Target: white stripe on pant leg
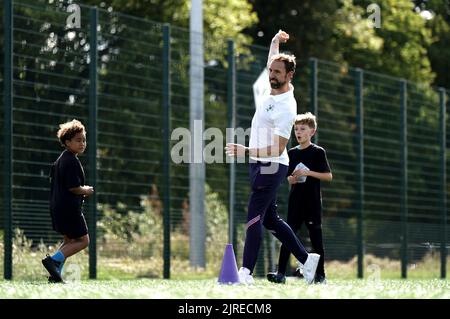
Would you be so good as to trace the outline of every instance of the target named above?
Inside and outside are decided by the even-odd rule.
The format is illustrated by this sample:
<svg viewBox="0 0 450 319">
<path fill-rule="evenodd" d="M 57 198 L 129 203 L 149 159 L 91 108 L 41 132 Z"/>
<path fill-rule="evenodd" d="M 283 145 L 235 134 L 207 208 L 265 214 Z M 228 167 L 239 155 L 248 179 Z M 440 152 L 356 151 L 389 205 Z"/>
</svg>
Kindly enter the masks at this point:
<svg viewBox="0 0 450 319">
<path fill-rule="evenodd" d="M 256 223 L 260 220 L 260 215 L 257 215 L 257 216 L 249 221 L 246 225 L 246 229 L 247 229 L 251 226 Z"/>
</svg>

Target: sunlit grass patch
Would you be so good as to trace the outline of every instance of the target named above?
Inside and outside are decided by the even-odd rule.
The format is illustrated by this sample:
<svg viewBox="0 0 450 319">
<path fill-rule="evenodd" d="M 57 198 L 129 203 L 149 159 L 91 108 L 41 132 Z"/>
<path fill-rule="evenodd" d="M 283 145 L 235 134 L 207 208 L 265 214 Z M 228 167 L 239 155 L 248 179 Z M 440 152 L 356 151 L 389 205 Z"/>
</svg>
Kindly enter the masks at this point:
<svg viewBox="0 0 450 319">
<path fill-rule="evenodd" d="M 219 285 L 216 279 L 200 280 L 164 280 L 160 279 L 76 281 L 63 284 L 48 284 L 44 281 L 27 282 L 19 281 L 0 281 L 0 298 L 85 298 L 94 299 L 98 298 L 141 299 L 151 298 L 168 299 L 177 298 L 200 299 L 244 299 L 251 295 L 255 299 L 345 299 L 412 298 L 450 298 L 450 284 L 448 280 L 435 279 L 431 280 L 356 280 L 329 280 L 326 285 L 308 285 L 302 280 L 289 277 L 286 285 L 273 284 L 263 279 L 257 279 L 255 285 L 250 286 L 234 285 Z"/>
</svg>

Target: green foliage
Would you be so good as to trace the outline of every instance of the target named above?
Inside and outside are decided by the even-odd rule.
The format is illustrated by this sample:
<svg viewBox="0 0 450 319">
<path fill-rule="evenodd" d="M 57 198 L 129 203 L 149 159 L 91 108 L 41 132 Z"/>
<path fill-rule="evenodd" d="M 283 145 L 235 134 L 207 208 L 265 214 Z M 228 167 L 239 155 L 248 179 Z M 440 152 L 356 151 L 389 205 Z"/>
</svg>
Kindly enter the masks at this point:
<svg viewBox="0 0 450 319">
<path fill-rule="evenodd" d="M 123 203 L 119 204 L 117 208 L 112 208 L 108 205 L 100 205 L 99 209 L 101 217 L 97 224 L 99 234 L 100 251 L 103 256 L 116 257 L 126 255 L 142 258 L 148 257 L 157 258 L 162 258 L 163 240 L 163 223 L 162 216 L 153 210 L 151 200 L 147 197 L 143 196 L 141 199 L 141 206 L 142 210 L 138 212 L 127 209 Z M 226 206 L 222 203 L 217 193 L 213 192 L 207 184 L 206 191 L 205 207 L 206 217 L 206 234 L 207 260 L 212 261 L 221 260 L 227 237 L 228 221 L 228 214 Z M 189 237 L 184 232 L 185 227 L 180 223 L 180 227 L 174 229 L 171 234 L 173 245 L 172 243 L 175 254 L 185 258 L 189 256 Z"/>
<path fill-rule="evenodd" d="M 33 242 L 25 236 L 23 230 L 17 228 L 14 229 L 13 246 L 13 274 L 14 278 L 25 278 L 33 280 L 43 279 L 43 269 L 41 261 L 47 251 L 47 249 L 41 241 L 36 248 L 32 248 Z"/>
<path fill-rule="evenodd" d="M 131 248 L 123 247 L 124 251 L 121 256 L 108 256 L 104 254 L 103 248 L 99 248 L 100 254 L 98 261 L 98 271 L 99 279 L 106 280 L 118 280 L 133 279 L 141 277 L 161 277 L 162 258 L 155 256 L 147 257 L 135 256 L 130 252 Z M 46 283 L 48 274 L 42 266 L 41 259 L 45 254 L 54 252 L 57 246 L 46 246 L 41 243 L 34 247 L 31 240 L 27 238 L 20 229 L 15 229 L 13 243 L 14 253 L 13 257 L 14 267 L 13 277 L 16 281 L 34 281 L 33 285 L 41 283 Z M 220 268 L 221 257 L 217 260 L 217 256 L 222 257 L 223 247 L 208 256 L 216 259 L 210 260 L 206 269 L 191 270 L 186 259 L 173 258 L 171 265 L 174 279 L 195 279 L 217 278 Z M 366 277 L 368 281 L 400 278 L 400 263 L 398 259 L 380 258 L 367 254 L 364 260 Z M 408 278 L 428 279 L 439 277 L 440 258 L 438 251 L 432 250 L 422 258 L 408 266 Z M 328 261 L 326 265 L 327 273 L 332 282 L 343 279 L 348 280 L 356 277 L 356 270 L 357 260 L 355 256 L 347 262 Z M 73 275 L 74 269 L 80 272 L 81 277 L 75 278 L 84 280 L 88 279 L 88 255 L 86 250 L 67 259 L 62 276 L 69 281 L 73 281 Z M 446 266 L 450 266 L 450 256 Z M 107 245 L 112 245 L 115 243 L 110 241 Z M 4 260 L 0 259 L 1 267 Z M 214 224 L 218 224 L 215 220 Z"/>
<path fill-rule="evenodd" d="M 99 239 L 102 247 L 100 252 L 106 256 L 123 255 L 125 249 L 128 256 L 151 257 L 162 258 L 163 231 L 162 216 L 158 214 L 152 209 L 151 204 L 148 198 L 143 196 L 141 199 L 141 205 L 142 211 L 136 212 L 132 210 L 128 210 L 123 203 L 118 203 L 118 209 L 114 209 L 107 205 L 100 205 L 99 210 L 102 216 L 97 223 L 97 226 L 100 234 Z M 117 212 L 120 208 L 124 213 Z"/>
<path fill-rule="evenodd" d="M 368 18 L 370 14 L 365 10 L 373 1 L 342 0 L 320 1 L 285 1 L 278 3 L 266 4 L 264 0 L 254 0 L 252 3 L 259 16 L 259 24 L 250 28 L 248 33 L 254 36 L 256 43 L 267 46 L 271 38 L 280 28 L 285 30 L 292 36 L 285 49 L 295 53 L 299 60 L 304 60 L 311 57 L 328 60 L 394 76 L 405 78 L 413 81 L 431 84 L 435 77 L 434 72 L 447 73 L 435 67 L 432 72 L 428 51 L 433 42 L 437 41 L 436 34 L 440 34 L 444 41 L 446 36 L 443 31 L 437 32 L 433 35 L 424 18 L 415 10 L 413 0 L 383 0 L 376 2 L 381 7 L 381 28 L 372 28 Z M 257 33 L 264 30 L 264 37 L 257 37 Z M 442 58 L 442 63 L 447 63 L 448 59 Z M 439 42 L 442 48 L 444 42 Z"/>
<path fill-rule="evenodd" d="M 382 73 L 400 77 L 416 82 L 431 84 L 434 79 L 434 74 L 431 69 L 430 61 L 427 55 L 427 49 L 433 41 L 430 30 L 426 26 L 426 21 L 418 12 L 414 11 L 414 5 L 412 1 L 408 0 L 384 0 L 378 2 L 381 8 L 382 23 L 381 28 L 376 29 L 377 36 L 383 39 L 383 44 L 379 51 L 374 55 L 366 56 L 366 63 L 350 63 L 356 66 L 361 66 L 368 69 Z"/>
<path fill-rule="evenodd" d="M 434 16 L 433 18 L 427 21 L 427 26 L 431 29 L 433 42 L 428 49 L 428 54 L 433 70 L 437 74 L 435 82 L 435 85 L 450 88 L 450 73 L 447 71 L 450 70 L 450 5 L 449 1 L 433 0 L 421 1 L 421 9 L 430 11 Z"/>
<path fill-rule="evenodd" d="M 206 195 L 205 204 L 206 222 L 207 228 L 206 237 L 207 257 L 209 261 L 221 261 L 228 236 L 228 212 L 227 208 L 220 199 L 218 193 L 212 191 L 208 184 L 205 189 Z"/>
<path fill-rule="evenodd" d="M 48 274 L 42 265 L 41 260 L 45 255 L 54 253 L 61 243 L 56 243 L 52 246 L 46 246 L 42 240 L 36 245 L 32 240 L 26 237 L 23 230 L 16 228 L 14 229 L 13 246 L 13 278 L 17 280 L 47 281 Z M 80 271 L 80 277 L 77 279 L 88 279 L 87 269 L 88 261 L 88 256 L 86 251 L 83 251 L 71 257 L 65 264 L 63 271 L 63 276 L 70 276 L 73 271 Z M 1 249 L 3 243 L 0 246 Z M 3 265 L 3 259 L 1 259 Z"/>
<path fill-rule="evenodd" d="M 205 43 L 210 50 L 206 50 L 206 60 L 213 58 L 218 58 L 222 60 L 226 53 L 223 45 L 229 37 L 236 40 L 238 52 L 245 50 L 244 47 L 252 42 L 251 37 L 241 32 L 258 21 L 256 13 L 252 11 L 252 5 L 246 0 L 229 0 L 225 2 L 221 0 L 203 0 L 203 7 Z M 110 6 L 114 11 L 126 13 L 135 16 L 171 24 L 174 26 L 189 29 L 189 23 L 191 0 L 114 0 L 110 2 Z M 85 0 L 84 3 L 101 7 L 106 7 L 105 2 L 101 0 Z"/>
</svg>

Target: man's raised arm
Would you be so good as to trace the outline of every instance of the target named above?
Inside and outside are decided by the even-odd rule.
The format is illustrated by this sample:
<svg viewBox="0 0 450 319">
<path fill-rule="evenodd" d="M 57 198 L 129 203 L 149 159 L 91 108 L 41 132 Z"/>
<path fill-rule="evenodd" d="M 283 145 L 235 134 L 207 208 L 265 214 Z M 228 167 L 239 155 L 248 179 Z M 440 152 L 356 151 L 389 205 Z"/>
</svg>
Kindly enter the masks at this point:
<svg viewBox="0 0 450 319">
<path fill-rule="evenodd" d="M 279 30 L 277 34 L 272 39 L 269 51 L 267 66 L 269 68 L 271 60 L 271 59 L 274 55 L 279 54 L 279 43 L 285 43 L 289 39 L 289 35 L 285 32 L 281 30 Z"/>
</svg>

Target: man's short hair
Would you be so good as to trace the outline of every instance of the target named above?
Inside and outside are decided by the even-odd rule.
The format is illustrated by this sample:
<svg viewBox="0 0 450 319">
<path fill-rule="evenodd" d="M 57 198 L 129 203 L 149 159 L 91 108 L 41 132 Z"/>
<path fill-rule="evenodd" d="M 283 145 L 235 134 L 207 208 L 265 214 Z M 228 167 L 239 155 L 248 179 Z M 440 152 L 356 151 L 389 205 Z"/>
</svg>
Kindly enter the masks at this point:
<svg viewBox="0 0 450 319">
<path fill-rule="evenodd" d="M 274 55 L 271 58 L 271 63 L 274 61 L 280 61 L 284 63 L 285 64 L 286 72 L 287 73 L 291 71 L 293 71 L 295 74 L 296 64 L 296 58 L 294 55 L 284 54 L 286 53 L 282 53 Z"/>
<path fill-rule="evenodd" d="M 59 140 L 62 146 L 65 146 L 65 141 L 70 140 L 77 134 L 80 133 L 86 133 L 84 125 L 79 121 L 75 119 L 73 120 L 59 125 L 59 129 L 57 133 L 57 137 Z"/>
<path fill-rule="evenodd" d="M 295 119 L 295 125 L 299 124 L 302 125 L 308 125 L 310 128 L 315 129 L 317 128 L 316 116 L 314 115 L 310 112 L 305 112 L 307 113 L 299 114 L 297 115 Z"/>
</svg>

